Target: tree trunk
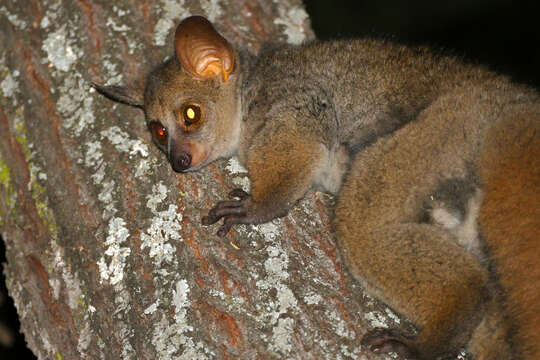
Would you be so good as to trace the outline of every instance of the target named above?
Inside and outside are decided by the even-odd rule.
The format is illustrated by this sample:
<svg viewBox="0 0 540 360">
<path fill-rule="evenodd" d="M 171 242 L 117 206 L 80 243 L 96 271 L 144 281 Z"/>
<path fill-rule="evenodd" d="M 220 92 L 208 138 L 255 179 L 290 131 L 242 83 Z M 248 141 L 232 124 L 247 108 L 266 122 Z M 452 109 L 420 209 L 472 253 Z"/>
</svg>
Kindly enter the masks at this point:
<svg viewBox="0 0 540 360">
<path fill-rule="evenodd" d="M 151 143 L 141 111 L 106 100 L 89 87 L 89 81 L 120 83 L 134 81 L 173 51 L 172 38 L 177 21 L 191 14 L 205 14 L 232 43 L 256 53 L 263 41 L 299 42 L 314 37 L 300 0 L 200 0 L 123 0 L 119 1 L 65 0 L 13 0 L 0 3 L 0 226 L 6 245 L 8 263 L 3 265 L 10 294 L 14 299 L 29 347 L 41 359 L 339 359 L 362 358 L 359 341 L 368 324 L 394 326 L 400 321 L 363 294 L 344 270 L 330 227 L 331 197 L 311 192 L 287 217 L 261 226 L 238 227 L 223 240 L 214 235 L 218 226 L 202 227 L 200 218 L 232 188 L 248 183 L 247 176 L 234 159 L 218 162 L 197 173 L 174 175 L 164 156 Z M 366 359 L 376 357 L 366 352 Z"/>
</svg>

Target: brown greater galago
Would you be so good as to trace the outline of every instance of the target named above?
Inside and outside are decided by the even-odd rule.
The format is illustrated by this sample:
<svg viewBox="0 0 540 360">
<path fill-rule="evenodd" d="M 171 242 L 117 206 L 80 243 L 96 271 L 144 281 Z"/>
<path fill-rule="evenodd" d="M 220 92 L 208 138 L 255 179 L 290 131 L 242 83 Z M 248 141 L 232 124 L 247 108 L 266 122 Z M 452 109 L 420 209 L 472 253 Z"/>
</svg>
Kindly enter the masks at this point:
<svg viewBox="0 0 540 360">
<path fill-rule="evenodd" d="M 370 293 L 416 324 L 418 334 L 406 334 L 394 329 L 373 329 L 363 336 L 362 343 L 375 352 L 397 352 L 407 358 L 433 359 L 437 356 L 454 353 L 464 346 L 479 359 L 540 359 L 540 139 L 540 98 L 538 92 L 498 74 L 421 47 L 412 48 L 380 40 L 366 39 L 314 42 L 298 46 L 286 45 L 266 49 L 255 58 L 233 47 L 202 17 L 186 18 L 176 29 L 175 55 L 146 76 L 146 88 L 93 85 L 99 91 L 112 99 L 143 108 L 156 145 L 166 154 L 175 172 L 194 171 L 217 159 L 235 154 L 250 172 L 251 195 L 237 189 L 230 194 L 238 199 L 219 202 L 202 221 L 205 226 L 224 220 L 217 234 L 223 237 L 236 224 L 258 224 L 283 216 L 314 185 L 337 195 L 334 225 L 341 253 L 352 275 Z"/>
</svg>

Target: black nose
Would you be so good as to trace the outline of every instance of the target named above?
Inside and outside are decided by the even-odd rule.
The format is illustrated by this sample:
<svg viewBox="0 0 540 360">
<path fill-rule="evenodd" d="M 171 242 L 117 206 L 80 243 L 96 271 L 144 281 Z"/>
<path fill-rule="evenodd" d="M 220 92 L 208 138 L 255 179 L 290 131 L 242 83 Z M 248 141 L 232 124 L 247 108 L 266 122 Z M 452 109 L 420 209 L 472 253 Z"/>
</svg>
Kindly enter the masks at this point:
<svg viewBox="0 0 540 360">
<path fill-rule="evenodd" d="M 174 171 L 179 172 L 183 172 L 189 168 L 191 164 L 192 158 L 190 154 L 186 152 L 181 152 L 173 158 L 171 162 L 171 165 Z"/>
</svg>

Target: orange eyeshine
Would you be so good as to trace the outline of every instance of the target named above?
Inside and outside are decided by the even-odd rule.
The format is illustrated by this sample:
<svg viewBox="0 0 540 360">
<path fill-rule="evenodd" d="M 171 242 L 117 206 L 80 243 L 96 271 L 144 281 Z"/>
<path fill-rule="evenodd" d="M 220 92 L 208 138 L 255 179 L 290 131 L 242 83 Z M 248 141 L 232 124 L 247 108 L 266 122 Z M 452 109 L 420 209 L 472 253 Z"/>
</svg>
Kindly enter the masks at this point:
<svg viewBox="0 0 540 360">
<path fill-rule="evenodd" d="M 152 133 L 157 142 L 162 145 L 166 145 L 167 143 L 168 135 L 167 130 L 161 123 L 157 122 L 153 122 L 150 124 Z"/>
</svg>

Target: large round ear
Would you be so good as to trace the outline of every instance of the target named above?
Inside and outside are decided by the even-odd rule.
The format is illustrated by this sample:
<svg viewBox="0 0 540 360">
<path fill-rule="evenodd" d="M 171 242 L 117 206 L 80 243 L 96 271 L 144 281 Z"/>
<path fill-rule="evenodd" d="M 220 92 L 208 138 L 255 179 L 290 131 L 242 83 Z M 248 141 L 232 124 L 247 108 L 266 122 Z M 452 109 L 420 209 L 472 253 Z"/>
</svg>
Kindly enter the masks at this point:
<svg viewBox="0 0 540 360">
<path fill-rule="evenodd" d="M 175 45 L 176 55 L 185 70 L 192 76 L 197 79 L 202 80 L 214 78 L 221 75 L 223 81 L 227 81 L 229 74 L 233 71 L 234 63 L 234 53 L 230 44 L 219 34 L 208 20 L 200 16 L 193 16 L 185 19 L 178 25 L 175 35 Z"/>
</svg>

